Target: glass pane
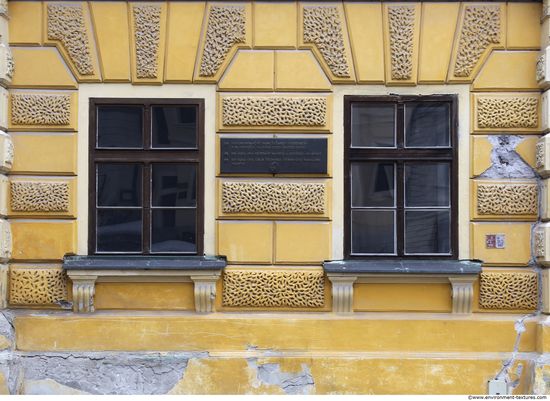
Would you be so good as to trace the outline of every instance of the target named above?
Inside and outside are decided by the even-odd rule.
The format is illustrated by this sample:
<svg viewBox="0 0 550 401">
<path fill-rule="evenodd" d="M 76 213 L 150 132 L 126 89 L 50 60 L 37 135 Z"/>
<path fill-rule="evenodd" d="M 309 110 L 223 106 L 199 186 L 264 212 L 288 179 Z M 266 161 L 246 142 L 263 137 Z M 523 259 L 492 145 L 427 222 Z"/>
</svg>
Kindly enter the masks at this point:
<svg viewBox="0 0 550 401">
<path fill-rule="evenodd" d="M 196 192 L 197 188 L 196 181 L 196 166 L 192 164 L 153 164 L 152 191 L 152 206 L 188 206 L 192 207 L 196 206 Z"/>
<path fill-rule="evenodd" d="M 394 230 L 394 211 L 351 210 L 352 230 L 352 254 L 368 253 L 377 254 L 394 254 L 395 250 L 394 243 L 395 239 Z"/>
<path fill-rule="evenodd" d="M 194 106 L 156 106 L 152 108 L 152 147 L 163 148 L 197 148 L 197 108 Z"/>
<path fill-rule="evenodd" d="M 435 253 L 450 254 L 450 213 L 447 209 L 442 211 L 405 211 L 405 252 L 409 254 L 414 253 Z"/>
<path fill-rule="evenodd" d="M 108 163 L 97 164 L 97 206 L 141 206 L 142 190 L 142 166 L 138 164 Z"/>
<path fill-rule="evenodd" d="M 405 130 L 406 144 L 407 147 L 448 147 L 450 144 L 450 103 L 423 102 L 421 103 L 407 103 L 405 107 L 405 120 L 406 126 Z"/>
<path fill-rule="evenodd" d="M 395 147 L 395 105 L 382 103 L 353 103 L 351 115 L 351 141 L 352 147 Z"/>
<path fill-rule="evenodd" d="M 410 207 L 423 207 L 450 206 L 450 164 L 445 162 L 434 162 L 432 163 L 405 163 L 405 206 Z"/>
<path fill-rule="evenodd" d="M 99 106 L 97 109 L 97 122 L 98 126 L 97 139 L 97 147 L 110 147 L 142 148 L 143 144 L 142 133 L 143 122 L 142 124 L 142 106 Z"/>
<path fill-rule="evenodd" d="M 99 209 L 97 213 L 97 251 L 102 252 L 141 252 L 142 234 L 141 236 L 142 224 L 141 210 L 131 209 Z"/>
<path fill-rule="evenodd" d="M 352 207 L 367 207 L 394 206 L 394 164 L 385 162 L 364 162 L 360 163 L 353 163 L 351 167 L 352 197 Z"/>
<path fill-rule="evenodd" d="M 152 211 L 152 252 L 183 252 L 196 253 L 196 209 L 157 209 Z"/>
</svg>

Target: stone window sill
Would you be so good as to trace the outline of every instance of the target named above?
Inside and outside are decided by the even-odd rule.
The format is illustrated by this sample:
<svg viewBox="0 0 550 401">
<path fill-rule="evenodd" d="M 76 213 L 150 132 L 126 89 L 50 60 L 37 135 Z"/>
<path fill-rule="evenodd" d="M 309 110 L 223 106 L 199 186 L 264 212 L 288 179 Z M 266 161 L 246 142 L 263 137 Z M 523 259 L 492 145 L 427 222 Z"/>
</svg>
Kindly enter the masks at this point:
<svg viewBox="0 0 550 401">
<path fill-rule="evenodd" d="M 386 260 L 382 261 L 352 260 L 341 260 L 324 262 L 324 269 L 332 285 L 333 311 L 339 313 L 353 313 L 353 284 L 358 283 L 450 283 L 452 287 L 452 313 L 472 313 L 473 293 L 473 284 L 481 271 L 481 262 L 476 261 L 422 260 Z"/>
</svg>

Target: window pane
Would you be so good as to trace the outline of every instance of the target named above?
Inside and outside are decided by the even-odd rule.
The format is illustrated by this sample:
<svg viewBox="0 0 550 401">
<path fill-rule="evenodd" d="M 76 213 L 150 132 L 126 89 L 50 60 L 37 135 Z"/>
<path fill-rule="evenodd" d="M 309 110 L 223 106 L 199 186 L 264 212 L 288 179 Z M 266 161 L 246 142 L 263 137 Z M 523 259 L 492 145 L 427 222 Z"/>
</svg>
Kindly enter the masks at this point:
<svg viewBox="0 0 550 401">
<path fill-rule="evenodd" d="M 153 164 L 152 197 L 152 206 L 183 206 L 192 207 L 196 206 L 196 166 L 192 164 Z"/>
<path fill-rule="evenodd" d="M 129 209 L 101 209 L 97 211 L 97 251 L 102 252 L 141 252 L 142 235 L 141 237 L 142 223 L 141 210 Z"/>
<path fill-rule="evenodd" d="M 352 225 L 352 253 L 357 254 L 365 253 L 382 254 L 394 254 L 395 250 L 394 243 L 395 239 L 394 230 L 395 223 L 394 222 L 395 217 L 394 211 L 352 210 L 351 215 Z"/>
<path fill-rule="evenodd" d="M 450 253 L 450 213 L 447 209 L 443 211 L 405 211 L 405 225 L 406 229 L 405 238 L 405 252 L 410 254 L 413 253 L 441 253 L 446 254 Z"/>
<path fill-rule="evenodd" d="M 196 209 L 157 209 L 152 211 L 152 252 L 187 252 L 192 253 L 196 252 Z"/>
<path fill-rule="evenodd" d="M 450 167 L 449 163 L 443 162 L 428 162 L 426 163 L 405 163 L 405 206 L 410 207 L 421 207 L 450 206 Z"/>
<path fill-rule="evenodd" d="M 352 207 L 367 207 L 394 206 L 394 164 L 385 162 L 363 162 L 359 163 L 353 163 L 351 167 L 352 197 Z"/>
<path fill-rule="evenodd" d="M 447 103 L 423 102 L 421 103 L 407 103 L 405 107 L 405 126 L 406 147 L 448 147 L 450 144 L 450 105 Z"/>
<path fill-rule="evenodd" d="M 197 108 L 194 106 L 156 106 L 152 108 L 152 146 L 163 148 L 197 148 Z"/>
<path fill-rule="evenodd" d="M 395 105 L 382 103 L 353 103 L 351 107 L 351 139 L 352 147 L 395 147 Z"/>
<path fill-rule="evenodd" d="M 138 164 L 108 163 L 97 164 L 97 206 L 141 206 L 142 190 L 142 166 Z"/>
<path fill-rule="evenodd" d="M 142 124 L 142 106 L 99 106 L 97 109 L 97 123 L 98 127 L 97 138 L 97 147 L 108 147 L 142 148 L 143 144 L 142 133 L 143 122 Z"/>
</svg>

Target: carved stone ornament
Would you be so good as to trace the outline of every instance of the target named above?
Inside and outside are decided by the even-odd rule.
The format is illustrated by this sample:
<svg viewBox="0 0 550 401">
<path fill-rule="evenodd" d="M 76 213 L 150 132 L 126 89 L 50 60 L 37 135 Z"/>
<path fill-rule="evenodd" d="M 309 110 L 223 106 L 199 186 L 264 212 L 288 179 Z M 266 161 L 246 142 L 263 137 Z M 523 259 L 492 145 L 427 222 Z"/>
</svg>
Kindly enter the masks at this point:
<svg viewBox="0 0 550 401">
<path fill-rule="evenodd" d="M 200 66 L 200 76 L 207 77 L 214 76 L 227 56 L 232 47 L 237 44 L 246 42 L 246 19 L 244 6 L 212 6 L 210 8 L 204 46 Z"/>
<path fill-rule="evenodd" d="M 14 155 L 14 146 L 12 141 L 9 135 L 1 133 L 0 136 L 0 173 L 6 173 L 10 171 L 12 167 L 13 163 Z"/>
<path fill-rule="evenodd" d="M 313 308 L 324 306 L 324 277 L 323 272 L 287 271 L 225 271 L 223 281 L 223 305 L 234 307 L 307 307 Z"/>
<path fill-rule="evenodd" d="M 81 4 L 48 4 L 48 29 L 47 33 L 50 40 L 59 40 L 65 49 L 79 74 L 84 75 L 94 75 L 94 69 L 83 10 Z"/>
<path fill-rule="evenodd" d="M 157 78 L 158 74 L 158 61 L 160 42 L 160 31 L 161 9 L 161 5 L 133 5 L 134 28 L 135 40 L 136 62 L 136 72 L 137 78 Z"/>
<path fill-rule="evenodd" d="M 540 82 L 545 80 L 546 55 L 543 51 L 537 60 L 536 69 L 536 76 L 537 82 Z"/>
<path fill-rule="evenodd" d="M 484 309 L 536 309 L 538 305 L 538 281 L 537 274 L 532 272 L 527 272 L 523 273 L 519 272 L 504 272 L 500 273 L 494 272 L 482 272 L 480 278 L 480 307 Z"/>
<path fill-rule="evenodd" d="M 4 261 L 8 261 L 11 257 L 12 249 L 12 237 L 10 223 L 4 219 L 0 219 L 0 260 Z"/>
<path fill-rule="evenodd" d="M 388 10 L 391 63 L 391 75 L 393 80 L 407 80 L 412 78 L 413 39 L 414 37 L 415 11 L 415 6 L 389 6 Z"/>
<path fill-rule="evenodd" d="M 304 7 L 303 13 L 303 39 L 305 43 L 311 43 L 316 45 L 332 73 L 337 77 L 346 78 L 350 76 L 350 70 L 346 54 L 343 36 L 343 32 L 340 14 L 337 7 L 315 6 L 313 7 Z"/>
<path fill-rule="evenodd" d="M 538 97 L 479 97 L 477 100 L 477 124 L 479 128 L 534 128 L 538 127 L 539 121 L 539 101 Z"/>
<path fill-rule="evenodd" d="M 49 305 L 58 303 L 67 300 L 67 289 L 66 276 L 63 270 L 59 268 L 12 268 L 10 271 L 10 304 L 36 304 Z"/>
<path fill-rule="evenodd" d="M 325 185 L 313 183 L 267 183 L 245 182 L 224 182 L 222 185 L 222 213 L 276 214 L 322 214 L 325 210 Z"/>
<path fill-rule="evenodd" d="M 543 230 L 539 230 L 535 231 L 535 256 L 538 257 L 544 257 L 545 255 L 545 231 Z"/>
<path fill-rule="evenodd" d="M 454 69 L 454 77 L 469 77 L 482 55 L 491 44 L 498 44 L 500 41 L 501 19 L 501 12 L 500 5 L 469 5 L 465 7 L 464 18 Z"/>
<path fill-rule="evenodd" d="M 19 93 L 11 93 L 11 120 L 14 125 L 69 125 L 71 114 L 71 96 L 67 94 L 41 94 Z"/>
<path fill-rule="evenodd" d="M 223 125 L 228 126 L 322 126 L 326 125 L 327 99 L 324 97 L 271 97 L 249 96 L 228 96 L 223 98 L 222 106 L 223 116 Z"/>
<path fill-rule="evenodd" d="M 477 212 L 481 215 L 536 215 L 538 211 L 538 189 L 536 183 L 528 184 L 510 184 L 479 184 L 477 187 Z"/>
<path fill-rule="evenodd" d="M 0 14 L 7 16 L 8 16 L 8 0 L 0 0 Z"/>
<path fill-rule="evenodd" d="M 22 212 L 67 212 L 69 208 L 69 184 L 65 182 L 45 182 L 23 181 L 12 181 L 10 186 L 11 198 L 10 202 L 11 206 L 11 210 Z"/>
<path fill-rule="evenodd" d="M 545 153 L 544 155 L 545 149 L 545 143 L 542 141 L 536 143 L 536 169 L 540 169 L 544 167 L 544 163 Z"/>
</svg>

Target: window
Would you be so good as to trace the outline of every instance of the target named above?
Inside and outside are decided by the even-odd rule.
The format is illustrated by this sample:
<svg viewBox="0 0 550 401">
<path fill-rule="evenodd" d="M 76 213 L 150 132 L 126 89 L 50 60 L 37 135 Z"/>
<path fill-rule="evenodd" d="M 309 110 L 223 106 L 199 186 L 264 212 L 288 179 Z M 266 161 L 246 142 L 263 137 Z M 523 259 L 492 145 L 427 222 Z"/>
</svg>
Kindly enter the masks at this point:
<svg viewBox="0 0 550 401">
<path fill-rule="evenodd" d="M 99 99 L 90 99 L 90 153 L 89 176 L 90 189 L 89 240 L 89 254 L 203 254 L 203 211 L 202 207 L 203 189 L 203 151 L 204 103 L 200 99 Z"/>
<path fill-rule="evenodd" d="M 344 251 L 346 257 L 375 258 L 457 258 L 457 182 L 456 123 L 457 105 L 455 96 L 447 95 L 428 96 L 345 96 L 345 220 Z"/>
</svg>

